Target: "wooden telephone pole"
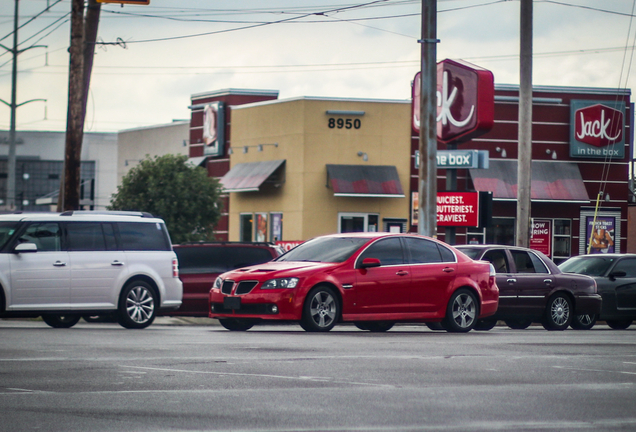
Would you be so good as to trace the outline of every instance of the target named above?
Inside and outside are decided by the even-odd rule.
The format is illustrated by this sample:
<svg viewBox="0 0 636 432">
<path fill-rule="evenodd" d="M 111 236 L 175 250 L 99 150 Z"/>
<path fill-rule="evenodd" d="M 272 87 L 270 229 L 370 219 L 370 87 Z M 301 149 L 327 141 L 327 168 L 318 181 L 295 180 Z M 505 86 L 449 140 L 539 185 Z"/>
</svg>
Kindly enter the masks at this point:
<svg viewBox="0 0 636 432">
<path fill-rule="evenodd" d="M 532 33 L 533 9 L 532 0 L 521 0 L 520 47 L 520 79 L 519 102 L 518 133 L 518 174 L 516 236 L 516 246 L 529 247 L 531 224 L 531 189 L 532 135 L 532 107 L 533 101 L 532 96 Z"/>
<path fill-rule="evenodd" d="M 58 202 L 58 211 L 79 209 L 80 203 L 81 169 L 81 155 L 85 114 L 96 39 L 101 5 L 94 0 L 89 0 L 85 18 L 84 13 L 84 0 L 72 0 L 70 49 L 69 84 L 66 139 L 65 146 L 64 173 L 62 177 Z"/>
<path fill-rule="evenodd" d="M 420 160 L 418 190 L 419 203 L 418 224 L 418 233 L 435 238 L 437 229 L 437 133 L 436 129 L 437 125 L 436 117 L 437 113 L 436 101 L 437 77 L 436 46 L 438 42 L 436 32 L 436 0 L 422 0 L 422 39 L 419 41 L 421 45 L 421 74 L 419 151 L 421 156 Z"/>
</svg>

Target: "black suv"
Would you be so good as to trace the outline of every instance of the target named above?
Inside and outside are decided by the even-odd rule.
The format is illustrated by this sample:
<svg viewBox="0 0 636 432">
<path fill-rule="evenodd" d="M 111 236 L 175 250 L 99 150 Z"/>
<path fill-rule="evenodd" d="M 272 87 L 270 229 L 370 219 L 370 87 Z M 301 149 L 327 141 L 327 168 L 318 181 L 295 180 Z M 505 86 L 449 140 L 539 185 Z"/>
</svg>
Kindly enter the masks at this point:
<svg viewBox="0 0 636 432">
<path fill-rule="evenodd" d="M 181 307 L 177 310 L 168 312 L 164 315 L 178 316 L 209 317 L 209 293 L 217 277 L 222 273 L 239 268 L 262 263 L 270 261 L 283 253 L 282 248 L 272 243 L 256 242 L 204 242 L 173 245 L 173 249 L 178 258 L 180 277 L 183 283 L 183 298 Z"/>
</svg>

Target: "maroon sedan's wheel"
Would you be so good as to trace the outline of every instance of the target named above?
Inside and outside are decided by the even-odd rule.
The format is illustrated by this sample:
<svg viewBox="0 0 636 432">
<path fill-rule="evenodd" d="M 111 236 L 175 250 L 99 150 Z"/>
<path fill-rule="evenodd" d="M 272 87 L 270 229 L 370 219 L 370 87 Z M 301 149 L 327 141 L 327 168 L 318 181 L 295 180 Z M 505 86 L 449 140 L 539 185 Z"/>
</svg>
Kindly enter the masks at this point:
<svg viewBox="0 0 636 432">
<path fill-rule="evenodd" d="M 470 291 L 466 289 L 459 289 L 452 295 L 448 304 L 446 316 L 443 322 L 444 328 L 449 332 L 467 332 L 474 328 L 477 322 L 477 318 L 479 314 L 479 308 L 476 296 Z"/>
<path fill-rule="evenodd" d="M 495 319 L 489 318 L 485 319 L 478 320 L 474 328 L 475 330 L 482 331 L 486 331 L 490 330 L 495 327 L 497 323 L 497 319 Z"/>
<path fill-rule="evenodd" d="M 587 314 L 585 315 L 578 315 L 574 316 L 570 325 L 572 329 L 579 330 L 588 330 L 592 328 L 596 323 L 597 319 L 597 315 L 593 314 L 591 315 Z"/>
<path fill-rule="evenodd" d="M 303 329 L 309 332 L 325 332 L 329 331 L 334 327 L 338 320 L 340 315 L 340 306 L 338 298 L 332 289 L 326 286 L 318 286 L 310 291 L 305 300 L 302 317 L 300 324 Z"/>
<path fill-rule="evenodd" d="M 504 321 L 507 326 L 512 329 L 517 329 L 522 330 L 527 328 L 532 324 L 532 320 L 516 319 L 510 319 Z"/>
<path fill-rule="evenodd" d="M 547 330 L 564 330 L 569 326 L 572 319 L 572 303 L 566 295 L 558 293 L 552 296 L 548 301 L 542 323 L 543 327 Z"/>
<path fill-rule="evenodd" d="M 632 324 L 633 320 L 627 319 L 622 319 L 618 320 L 607 320 L 606 322 L 609 327 L 616 330 L 622 330 L 626 329 Z"/>
</svg>

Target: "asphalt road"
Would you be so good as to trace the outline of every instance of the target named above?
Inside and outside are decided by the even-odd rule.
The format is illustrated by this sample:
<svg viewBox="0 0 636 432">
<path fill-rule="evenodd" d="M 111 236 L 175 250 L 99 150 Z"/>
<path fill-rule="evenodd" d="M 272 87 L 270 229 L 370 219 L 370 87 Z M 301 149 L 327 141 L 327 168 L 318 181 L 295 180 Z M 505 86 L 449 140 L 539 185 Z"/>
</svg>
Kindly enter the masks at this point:
<svg viewBox="0 0 636 432">
<path fill-rule="evenodd" d="M 490 331 L 451 334 L 413 325 L 399 326 L 384 334 L 363 332 L 351 326 L 339 326 L 327 334 L 308 334 L 295 325 L 257 327 L 247 332 L 229 332 L 205 319 L 189 325 L 175 325 L 175 320 L 163 319 L 144 330 L 126 330 L 115 324 L 81 323 L 71 329 L 53 329 L 38 321 L 0 320 L 0 431 L 154 431 L 207 430 L 230 431 L 595 431 L 636 431 L 636 325 L 625 331 L 614 331 L 603 325 L 588 331 L 547 332 L 541 326 L 518 331 L 499 326 Z"/>
</svg>

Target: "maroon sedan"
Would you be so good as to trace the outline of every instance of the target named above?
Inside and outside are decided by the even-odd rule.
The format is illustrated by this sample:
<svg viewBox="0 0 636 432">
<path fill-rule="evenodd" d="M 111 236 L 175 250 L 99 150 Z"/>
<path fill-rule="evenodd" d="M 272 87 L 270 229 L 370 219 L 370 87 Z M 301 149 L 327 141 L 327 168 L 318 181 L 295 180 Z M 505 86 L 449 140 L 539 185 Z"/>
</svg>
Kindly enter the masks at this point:
<svg viewBox="0 0 636 432">
<path fill-rule="evenodd" d="M 547 257 L 540 252 L 522 247 L 495 245 L 464 245 L 456 247 L 472 258 L 491 262 L 495 268 L 500 295 L 499 309 L 494 316 L 478 323 L 476 329 L 487 330 L 495 326 L 496 320 L 502 320 L 512 329 L 523 329 L 538 321 L 548 330 L 565 330 L 570 324 L 575 328 L 582 328 L 585 324 L 574 317 L 600 314 L 602 301 L 597 291 L 597 284 L 593 278 L 581 275 L 564 273 Z"/>
<path fill-rule="evenodd" d="M 373 331 L 387 331 L 397 322 L 442 322 L 446 330 L 454 332 L 466 332 L 471 330 L 479 319 L 493 315 L 497 309 L 499 292 L 495 280 L 494 268 L 489 263 L 474 261 L 455 249 L 439 241 L 419 235 L 379 233 L 350 233 L 318 237 L 306 242 L 268 263 L 234 270 L 219 276 L 210 292 L 210 318 L 217 318 L 224 327 L 230 330 L 247 330 L 261 320 L 297 321 L 307 331 L 330 331 L 338 322 L 353 322 L 359 329 Z"/>
</svg>

